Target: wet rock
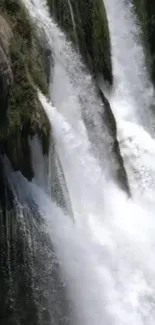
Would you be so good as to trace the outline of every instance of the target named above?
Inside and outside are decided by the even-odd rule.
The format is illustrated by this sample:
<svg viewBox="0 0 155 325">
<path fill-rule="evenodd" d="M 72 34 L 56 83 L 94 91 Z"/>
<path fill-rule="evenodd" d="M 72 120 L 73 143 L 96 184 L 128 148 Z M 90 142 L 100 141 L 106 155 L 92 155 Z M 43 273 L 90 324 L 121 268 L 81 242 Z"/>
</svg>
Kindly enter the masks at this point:
<svg viewBox="0 0 155 325">
<path fill-rule="evenodd" d="M 99 89 L 98 90 L 100 98 L 101 96 L 102 101 L 104 104 L 105 110 L 104 108 L 104 112 L 102 115 L 103 121 L 107 123 L 108 128 L 113 140 L 112 153 L 114 156 L 114 163 L 116 175 L 116 179 L 119 184 L 121 188 L 126 191 L 130 197 L 131 194 L 128 179 L 128 177 L 125 168 L 123 159 L 121 155 L 118 139 L 117 141 L 117 127 L 114 115 L 110 106 L 110 104 L 108 100 L 105 96 L 103 92 Z"/>
<path fill-rule="evenodd" d="M 104 4 L 102 0 L 78 0 L 80 1 L 73 0 L 67 1 L 69 0 L 48 0 L 52 15 L 55 17 L 61 27 L 66 31 L 69 38 L 82 55 L 85 62 L 92 74 L 96 76 L 101 74 L 107 82 L 112 85 L 113 81 L 112 70 L 111 51 L 111 47 L 109 29 L 108 23 L 107 16 Z"/>
<path fill-rule="evenodd" d="M 13 77 L 10 60 L 9 53 L 9 46 L 10 40 L 12 36 L 12 32 L 6 20 L 1 16 L 0 17 L 0 124 L 3 124 L 7 114 L 8 103 L 10 92 L 11 87 L 13 82 Z"/>
<path fill-rule="evenodd" d="M 50 124 L 38 97 L 36 86 L 45 94 L 48 94 L 48 82 L 49 76 L 46 75 L 47 65 L 47 56 L 45 56 L 44 50 L 40 41 L 36 34 L 35 28 L 31 23 L 28 12 L 20 1 L 11 1 L 3 0 L 3 4 L 0 3 L 0 90 L 0 122 L 1 126 L 0 133 L 0 152 L 7 154 L 15 170 L 20 170 L 28 179 L 32 179 L 33 173 L 31 163 L 31 158 L 28 140 L 30 135 L 38 134 L 42 143 L 44 153 L 48 153 L 49 144 Z"/>
</svg>

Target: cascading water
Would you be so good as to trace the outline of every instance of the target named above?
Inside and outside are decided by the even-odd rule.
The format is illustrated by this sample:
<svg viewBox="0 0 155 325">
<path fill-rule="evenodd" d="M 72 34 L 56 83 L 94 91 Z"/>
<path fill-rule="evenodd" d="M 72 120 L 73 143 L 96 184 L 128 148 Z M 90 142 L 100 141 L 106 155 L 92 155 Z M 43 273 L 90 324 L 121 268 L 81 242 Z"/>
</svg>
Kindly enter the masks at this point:
<svg viewBox="0 0 155 325">
<path fill-rule="evenodd" d="M 62 277 L 66 285 L 66 298 L 70 305 L 70 323 L 76 325 L 126 325 L 136 324 L 141 325 L 153 325 L 155 314 L 154 302 L 155 287 L 154 283 L 155 271 L 155 256 L 154 252 L 155 238 L 155 223 L 153 215 L 154 200 L 138 203 L 129 199 L 114 183 L 107 167 L 109 154 L 108 149 L 111 142 L 106 129 L 102 129 L 98 111 L 103 109 L 90 76 L 82 71 L 79 57 L 73 52 L 64 35 L 50 17 L 44 0 L 24 0 L 32 18 L 37 24 L 38 28 L 43 29 L 47 41 L 54 54 L 54 75 L 51 82 L 51 98 L 56 108 L 38 91 L 38 95 L 52 125 L 53 134 L 56 150 L 65 179 L 73 211 L 74 220 L 64 212 L 56 198 L 47 194 L 44 189 L 48 177 L 40 177 L 40 170 L 44 171 L 44 166 L 39 165 L 36 169 L 36 162 L 32 153 L 35 175 L 34 183 L 29 183 L 20 173 L 13 173 L 5 162 L 6 172 L 14 194 L 17 199 L 22 205 L 31 206 L 38 212 L 40 218 L 44 220 L 45 225 L 42 231 L 49 237 L 59 261 Z M 126 126 L 135 125 L 135 132 L 132 127 L 122 131 L 122 141 L 126 140 L 129 131 L 131 131 L 130 139 L 132 144 L 133 134 L 139 142 L 137 131 L 138 115 L 136 98 L 135 94 L 138 90 L 130 88 L 130 94 L 126 92 L 128 85 L 132 84 L 131 74 L 125 70 L 126 64 L 123 60 L 124 74 L 120 71 L 121 65 L 117 66 L 117 75 L 121 74 L 121 87 L 117 89 L 116 84 L 116 94 L 111 99 L 116 118 L 123 120 L 129 118 L 130 124 L 126 121 Z M 139 124 L 138 128 L 149 141 L 151 152 L 154 141 Z M 64 319 L 54 319 L 52 314 L 47 324 L 66 324 Z M 126 105 L 122 106 L 120 102 L 120 96 L 124 96 L 123 105 L 125 103 L 132 108 L 131 114 L 126 114 Z M 114 1 L 107 0 L 107 14 L 114 13 L 112 8 Z M 56 308 L 49 296 L 44 293 L 49 309 Z M 140 83 L 138 95 L 143 104 L 142 87 L 143 83 Z M 135 84 L 137 88 L 140 78 L 135 69 Z M 105 158 L 101 165 L 99 158 L 101 150 L 104 154 Z M 52 257 L 49 253 L 48 262 L 44 259 L 49 271 L 50 257 L 52 265 Z M 124 111 L 121 116 L 117 115 L 119 104 Z M 92 121 L 92 137 L 88 136 L 90 127 L 88 122 Z M 117 37 L 113 46 L 113 52 L 119 45 Z M 96 144 L 96 157 L 92 148 L 92 143 Z M 52 284 L 48 276 L 45 288 Z M 125 45 L 126 40 L 122 38 L 120 43 Z M 120 91 L 125 83 L 125 93 Z M 36 145 L 34 141 L 32 145 L 32 152 Z M 136 148 L 131 146 L 130 154 Z M 85 105 L 85 112 L 83 121 L 83 109 Z M 119 9 L 123 4 L 123 0 L 121 0 Z M 142 160 L 146 166 L 148 161 Z M 32 213 L 33 220 L 37 217 Z M 44 161 L 41 156 L 40 161 Z"/>
<path fill-rule="evenodd" d="M 105 174 L 107 176 L 112 173 L 115 162 L 115 158 L 110 154 L 113 146 L 113 137 L 111 136 L 105 121 L 106 111 L 102 102 L 97 93 L 97 90 L 93 82 L 91 77 L 77 55 L 72 49 L 71 45 L 67 41 L 65 35 L 51 18 L 46 5 L 46 1 L 32 1 L 25 0 L 24 2 L 30 12 L 32 18 L 37 25 L 44 38 L 47 40 L 48 45 L 52 52 L 54 64 L 54 69 L 51 80 L 51 85 L 52 101 L 59 111 L 60 111 L 69 119 L 70 123 L 77 131 L 85 133 L 85 127 L 83 123 L 83 116 L 87 126 L 89 138 L 90 138 L 95 154 L 102 163 L 106 169 Z M 103 155 L 105 151 L 107 155 Z M 95 109 L 96 114 L 93 113 Z"/>
<path fill-rule="evenodd" d="M 113 65 L 114 81 L 114 90 L 111 102 L 114 112 L 118 121 L 124 119 L 132 122 L 139 123 L 147 127 L 151 128 L 150 122 L 151 122 L 149 110 L 149 106 L 153 103 L 153 88 L 149 80 L 142 45 L 140 39 L 140 32 L 139 27 L 136 23 L 136 19 L 134 15 L 132 1 L 118 0 L 105 0 L 104 2 L 106 7 L 109 23 L 111 40 Z"/>
<path fill-rule="evenodd" d="M 155 143 L 153 139 L 155 132 L 154 115 L 152 108 L 154 97 L 154 91 L 147 72 L 146 64 L 143 49 L 140 38 L 140 29 L 137 23 L 134 13 L 132 1 L 105 0 L 109 23 L 111 39 L 114 77 L 114 89 L 109 98 L 117 123 L 118 137 L 122 155 L 125 163 L 132 194 L 141 199 L 143 196 L 152 201 L 153 195 L 155 188 L 154 184 L 155 175 L 154 162 Z"/>
</svg>

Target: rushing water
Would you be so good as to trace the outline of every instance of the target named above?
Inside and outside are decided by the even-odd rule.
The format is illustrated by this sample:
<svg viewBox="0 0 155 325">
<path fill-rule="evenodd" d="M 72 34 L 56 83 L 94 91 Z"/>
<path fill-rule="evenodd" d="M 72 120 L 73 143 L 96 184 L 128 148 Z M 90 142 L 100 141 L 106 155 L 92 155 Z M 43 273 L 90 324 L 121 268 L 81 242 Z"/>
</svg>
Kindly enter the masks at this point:
<svg viewBox="0 0 155 325">
<path fill-rule="evenodd" d="M 39 1 L 37 0 L 32 2 L 25 0 L 24 2 L 28 8 L 32 18 L 47 41 L 48 45 L 51 50 L 53 55 L 54 67 L 51 79 L 51 99 L 54 105 L 68 119 L 73 128 L 80 132 L 85 133 L 85 128 L 83 120 L 84 120 L 88 131 L 88 136 L 92 144 L 95 154 L 102 163 L 106 169 L 105 174 L 107 176 L 113 172 L 114 157 L 111 154 L 111 150 L 113 146 L 113 138 L 110 134 L 105 118 L 106 112 L 103 104 L 100 98 L 98 97 L 96 88 L 89 73 L 87 72 L 78 55 L 73 50 L 71 46 L 67 41 L 65 35 L 51 18 L 46 5 L 46 1 Z M 96 113 L 94 115 L 94 109 Z"/>
<path fill-rule="evenodd" d="M 152 127 L 151 122 L 151 115 L 149 112 L 149 107 L 153 102 L 153 88 L 149 80 L 142 45 L 140 41 L 140 31 L 135 18 L 133 10 L 132 1 L 118 0 L 105 0 L 110 30 L 112 50 L 112 57 L 114 77 L 114 83 L 115 87 L 111 102 L 113 109 L 117 119 L 124 119 L 140 124 L 150 129 Z"/>
<path fill-rule="evenodd" d="M 42 221 L 42 232 L 47 235 L 51 242 L 60 265 L 62 279 L 65 286 L 65 298 L 70 307 L 69 317 L 71 325 L 132 325 L 153 325 L 155 316 L 155 287 L 154 283 L 155 271 L 155 226 L 154 213 L 155 203 L 153 198 L 154 190 L 154 169 L 155 147 L 153 139 L 144 128 L 148 129 L 150 121 L 148 112 L 151 98 L 151 88 L 144 68 L 144 59 L 141 45 L 137 41 L 138 33 L 130 9 L 125 10 L 125 1 L 106 0 L 112 38 L 113 61 L 116 87 L 110 99 L 118 123 L 120 143 L 129 175 L 133 196 L 132 200 L 114 184 L 112 176 L 108 167 L 110 154 L 108 150 L 111 140 L 106 127 L 102 129 L 98 112 L 103 108 L 97 95 L 91 78 L 85 71 L 78 56 L 73 52 L 64 35 L 50 17 L 44 0 L 24 0 L 32 17 L 39 28 L 43 29 L 44 35 L 54 55 L 54 69 L 50 89 L 50 100 L 48 100 L 38 91 L 39 98 L 49 118 L 53 130 L 51 139 L 55 144 L 55 153 L 59 163 L 59 167 L 62 172 L 57 174 L 57 180 L 61 186 L 67 188 L 68 196 L 64 201 L 70 200 L 72 213 L 66 212 L 58 199 L 49 188 L 51 180 L 49 173 L 52 168 L 42 155 L 35 138 L 31 144 L 33 163 L 35 174 L 34 182 L 30 183 L 20 174 L 11 172 L 9 166 L 6 170 L 14 195 L 21 205 L 33 207 L 31 215 L 33 221 L 36 217 L 33 211 L 37 212 Z M 51 280 L 44 270 L 43 276 L 44 280 L 41 288 L 44 292 L 47 309 L 54 312 L 56 304 L 45 291 L 53 285 Z M 50 319 L 46 324 L 67 324 L 59 312 L 55 319 L 51 311 Z M 51 253 L 43 260 L 48 271 L 54 265 Z M 102 151 L 104 157 L 102 165 L 98 162 Z M 148 118 L 146 125 L 143 125 L 144 115 Z M 92 127 L 92 137 L 88 136 Z M 44 249 L 41 256 L 41 260 L 46 250 Z M 142 115 L 138 115 L 141 107 Z M 62 190 L 60 196 L 64 197 Z M 36 250 L 38 255 L 41 250 Z M 53 290 L 58 290 L 57 285 Z M 39 162 L 35 160 L 39 156 Z M 119 20 L 117 19 L 117 9 Z M 136 61 L 138 56 L 138 65 Z"/>
<path fill-rule="evenodd" d="M 154 98 L 154 92 L 148 76 L 144 54 L 140 38 L 140 31 L 136 21 L 133 8 L 132 1 L 105 0 L 109 23 L 112 47 L 112 52 L 114 76 L 114 89 L 109 99 L 117 122 L 118 137 L 122 155 L 124 160 L 132 193 L 135 196 L 141 199 L 146 197 L 152 201 L 155 188 L 155 170 L 153 161 L 155 157 L 154 153 L 155 149 L 154 135 L 155 133 L 154 117 L 152 114 L 151 108 Z"/>
</svg>

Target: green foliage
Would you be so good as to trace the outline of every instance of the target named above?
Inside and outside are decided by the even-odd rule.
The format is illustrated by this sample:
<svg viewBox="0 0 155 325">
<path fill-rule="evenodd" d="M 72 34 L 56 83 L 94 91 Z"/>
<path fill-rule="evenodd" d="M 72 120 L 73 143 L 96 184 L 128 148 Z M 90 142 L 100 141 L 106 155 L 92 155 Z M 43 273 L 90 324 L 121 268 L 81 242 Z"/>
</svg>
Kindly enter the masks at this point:
<svg viewBox="0 0 155 325">
<path fill-rule="evenodd" d="M 12 29 L 13 36 L 10 43 L 10 53 L 8 58 L 13 75 L 13 86 L 11 90 L 8 106 L 7 114 L 8 118 L 6 124 L 1 126 L 0 137 L 0 142 L 1 146 L 8 155 L 14 167 L 23 170 L 26 176 L 30 178 L 32 174 L 28 141 L 29 136 L 37 133 L 40 137 L 43 145 L 43 152 L 47 153 L 49 145 L 50 125 L 47 117 L 38 99 L 36 87 L 37 85 L 44 94 L 48 94 L 48 85 L 45 70 L 45 54 L 39 40 L 36 35 L 34 26 L 31 24 L 27 10 L 19 0 L 1 0 L 0 6 L 0 10 Z M 24 160 L 24 155 L 27 157 L 26 164 Z"/>
</svg>

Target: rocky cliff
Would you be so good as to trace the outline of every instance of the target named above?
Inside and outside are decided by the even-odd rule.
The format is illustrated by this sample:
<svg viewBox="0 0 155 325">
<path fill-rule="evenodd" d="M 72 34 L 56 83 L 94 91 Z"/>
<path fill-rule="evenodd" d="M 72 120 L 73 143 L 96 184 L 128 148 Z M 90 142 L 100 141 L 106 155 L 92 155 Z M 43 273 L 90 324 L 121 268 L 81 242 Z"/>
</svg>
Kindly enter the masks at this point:
<svg viewBox="0 0 155 325">
<path fill-rule="evenodd" d="M 49 7 L 52 14 L 58 22 L 61 27 L 65 30 L 69 38 L 73 43 L 76 49 L 78 49 L 91 72 L 96 76 L 101 74 L 107 82 L 112 85 L 113 80 L 112 71 L 111 48 L 109 30 L 107 16 L 103 0 L 94 0 L 96 1 L 88 0 L 89 1 L 79 0 L 78 2 L 74 0 L 48 0 Z"/>
<path fill-rule="evenodd" d="M 146 53 L 146 60 L 151 77 L 154 84 L 155 86 L 155 41 L 154 43 L 155 35 L 155 2 L 152 0 L 146 1 L 148 0 L 133 0 L 135 11 L 138 17 L 142 33 L 142 38 L 144 42 L 144 45 Z"/>
<path fill-rule="evenodd" d="M 50 124 L 37 97 L 37 87 L 46 95 L 48 95 L 50 52 L 41 42 L 37 35 L 35 27 L 31 21 L 27 11 L 20 0 L 0 0 L 0 7 L 0 156 L 7 155 L 14 169 L 20 170 L 27 179 L 31 180 L 33 175 L 29 142 L 29 138 L 35 134 L 40 137 L 43 153 L 47 155 L 49 146 Z M 0 160 L 0 265 L 0 287 L 1 297 L 0 302 L 1 310 L 0 315 L 1 325 L 49 324 L 49 311 L 46 293 L 44 289 L 44 279 L 39 278 L 37 271 L 37 263 L 34 255 L 38 253 L 42 260 L 41 269 L 45 273 L 44 256 L 49 253 L 42 249 L 48 240 L 37 232 L 33 245 L 33 254 L 27 242 L 24 225 L 16 217 L 17 213 L 14 200 L 3 173 L 3 165 Z M 97 77 L 101 75 L 110 88 L 113 82 L 110 37 L 106 12 L 103 0 L 47 0 L 51 13 L 68 36 L 74 47 L 78 51 L 94 78 L 94 84 Z M 116 156 L 118 180 L 129 193 L 127 179 L 116 136 L 116 123 L 109 104 L 103 93 L 98 89 L 96 84 L 97 91 L 106 108 L 103 123 L 106 122 L 113 139 L 112 154 Z M 59 286 L 57 265 L 55 269 L 49 269 L 48 280 L 53 276 L 56 280 L 51 287 L 56 294 L 52 299 L 53 304 L 59 301 L 62 309 L 66 308 L 62 301 L 63 293 Z M 30 220 L 35 211 L 26 212 L 26 220 Z M 33 260 L 35 266 L 33 275 L 30 266 Z M 35 286 L 35 302 L 32 296 Z M 27 230 L 31 234 L 31 227 Z M 65 320 L 62 324 L 68 324 Z"/>
<path fill-rule="evenodd" d="M 36 87 L 38 87 L 43 93 L 47 95 L 48 91 L 50 52 L 42 44 L 36 33 L 35 27 L 30 20 L 29 15 L 20 0 L 2 0 L 0 4 L 0 78 L 1 90 L 0 97 L 1 101 L 0 120 L 1 127 L 0 136 L 0 152 L 7 154 L 14 169 L 19 170 L 30 180 L 33 175 L 28 138 L 34 134 L 38 134 L 42 142 L 44 154 L 48 152 L 50 128 L 48 120 L 38 99 Z M 110 86 L 113 82 L 112 71 L 111 48 L 108 21 L 104 4 L 102 0 L 86 1 L 81 0 L 77 2 L 73 0 L 48 0 L 49 9 L 62 28 L 66 31 L 68 37 L 73 43 L 76 48 L 81 54 L 81 56 L 86 63 L 95 80 L 98 76 L 104 78 L 105 82 Z M 105 123 L 109 124 L 110 132 L 114 138 L 114 152 L 116 156 L 119 182 L 128 188 L 125 170 L 118 150 L 119 146 L 116 142 L 116 127 L 110 106 L 104 101 L 107 111 Z"/>
<path fill-rule="evenodd" d="M 36 87 L 39 87 L 44 94 L 48 94 L 48 82 L 46 74 L 47 58 L 46 51 L 42 46 L 36 35 L 34 27 L 30 21 L 28 13 L 19 0 L 1 0 L 0 3 L 0 156 L 2 159 L 3 154 L 7 155 L 14 169 L 19 170 L 30 180 L 33 174 L 30 151 L 28 140 L 32 135 L 37 134 L 41 140 L 44 153 L 48 153 L 50 126 L 48 120 L 38 99 Z M 24 234 L 25 228 L 17 214 L 14 199 L 5 178 L 4 167 L 0 160 L 0 266 L 0 322 L 2 325 L 35 324 L 39 324 L 39 318 L 42 319 L 42 314 L 38 315 L 37 304 L 41 303 L 40 298 L 32 299 L 33 288 L 33 277 L 30 259 L 31 251 Z M 27 217 L 31 216 L 27 211 Z"/>
<path fill-rule="evenodd" d="M 38 99 L 36 87 L 39 87 L 44 94 L 48 94 L 48 85 L 46 73 L 46 61 L 47 59 L 45 51 L 42 47 L 35 33 L 35 27 L 31 24 L 28 13 L 19 0 L 9 1 L 5 0 L 0 2 L 0 87 L 0 122 L 1 126 L 0 135 L 0 151 L 6 153 L 15 169 L 20 169 L 27 178 L 31 179 L 32 175 L 31 161 L 28 141 L 28 137 L 34 134 L 38 134 L 41 139 L 44 152 L 48 152 L 48 145 L 50 128 L 48 120 Z"/>
</svg>

